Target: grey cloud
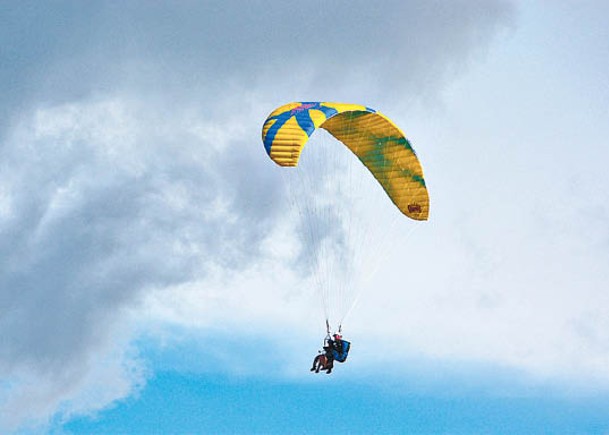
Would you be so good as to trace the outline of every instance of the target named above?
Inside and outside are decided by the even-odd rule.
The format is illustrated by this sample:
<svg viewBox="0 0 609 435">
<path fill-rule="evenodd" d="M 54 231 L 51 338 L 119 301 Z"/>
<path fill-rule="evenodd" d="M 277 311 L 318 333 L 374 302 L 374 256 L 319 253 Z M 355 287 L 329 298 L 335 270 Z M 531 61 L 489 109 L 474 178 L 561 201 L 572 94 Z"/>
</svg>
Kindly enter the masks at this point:
<svg viewBox="0 0 609 435">
<path fill-rule="evenodd" d="M 37 2 L 4 3 L 0 26 L 4 49 L 0 54 L 2 63 L 12 67 L 2 70 L 4 101 L 3 112 L 8 115 L 28 101 L 70 101 L 90 94 L 113 91 L 191 95 L 222 95 L 238 89 L 242 92 L 262 89 L 272 98 L 281 101 L 317 96 L 372 103 L 380 97 L 412 97 L 408 93 L 432 92 L 433 86 L 459 68 L 475 52 L 486 45 L 496 29 L 509 23 L 513 13 L 509 3 L 502 1 L 490 2 L 464 1 L 452 2 L 346 1 L 326 2 L 319 0 L 308 2 L 260 1 L 186 2 L 177 7 L 172 3 L 139 1 L 93 3 L 71 2 L 50 2 L 42 5 Z"/>
<path fill-rule="evenodd" d="M 117 110 L 117 104 L 96 103 L 41 110 L 38 115 L 24 121 L 18 132 L 6 141 L 1 152 L 0 187 L 11 194 L 5 211 L 0 217 L 0 334 L 3 344 L 0 350 L 0 377 L 7 379 L 23 376 L 57 381 L 45 381 L 45 388 L 57 391 L 57 401 L 68 383 L 73 384 L 88 373 L 81 368 L 96 353 L 112 350 L 113 334 L 126 309 L 136 305 L 146 290 L 157 289 L 203 277 L 209 267 L 214 265 L 229 269 L 245 268 L 254 260 L 278 205 L 268 199 L 278 195 L 278 188 L 250 158 L 251 151 L 233 154 L 232 149 L 248 150 L 248 145 L 232 140 L 227 151 L 183 132 L 168 118 L 161 132 L 137 114 L 139 110 Z M 120 138 L 126 130 L 134 137 Z"/>
<path fill-rule="evenodd" d="M 10 331 L 2 348 L 2 362 L 31 358 L 65 365 L 63 359 L 88 343 L 82 336 L 92 335 L 115 309 L 131 301 L 137 293 L 148 286 L 163 286 L 189 279 L 208 261 L 218 259 L 228 266 L 245 263 L 264 236 L 264 224 L 273 210 L 273 203 L 256 200 L 256 192 L 239 189 L 247 185 L 265 189 L 260 196 L 273 195 L 273 184 L 256 184 L 257 180 L 243 180 L 247 175 L 241 162 L 231 162 L 229 158 L 212 154 L 203 168 L 156 146 L 147 153 L 159 153 L 160 158 L 154 157 L 137 174 L 115 167 L 122 157 L 101 161 L 90 156 L 99 151 L 94 148 L 108 146 L 104 139 L 93 145 L 76 141 L 66 153 L 50 152 L 75 133 L 69 130 L 52 137 L 44 137 L 29 144 L 30 152 L 15 144 L 15 149 L 4 149 L 5 160 L 20 161 L 16 168 L 3 170 L 3 180 L 14 178 L 10 189 L 17 202 L 13 206 L 15 215 L 2 228 L 2 271 L 0 282 L 2 289 L 2 331 Z M 206 208 L 212 209 L 217 200 L 223 200 L 226 210 L 217 216 L 205 217 Z M 167 203 L 177 194 L 182 195 L 181 205 Z M 43 305 L 45 311 L 31 317 Z M 193 142 L 189 147 L 201 146 Z M 226 219 L 234 214 L 235 220 Z"/>
</svg>

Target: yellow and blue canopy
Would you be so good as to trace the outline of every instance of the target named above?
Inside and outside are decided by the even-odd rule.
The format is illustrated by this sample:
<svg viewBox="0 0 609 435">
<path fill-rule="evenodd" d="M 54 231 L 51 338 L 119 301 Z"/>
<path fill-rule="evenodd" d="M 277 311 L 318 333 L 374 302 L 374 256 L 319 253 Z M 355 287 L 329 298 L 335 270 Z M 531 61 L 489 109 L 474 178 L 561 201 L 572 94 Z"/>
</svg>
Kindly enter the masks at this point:
<svg viewBox="0 0 609 435">
<path fill-rule="evenodd" d="M 427 220 L 429 213 L 429 199 L 421 165 L 413 149 L 402 131 L 388 118 L 379 112 L 363 105 L 323 102 L 294 102 L 279 107 L 270 114 L 264 123 L 262 131 L 262 139 L 267 153 L 274 162 L 282 166 L 297 166 L 303 147 L 318 126 L 323 128 L 350 149 L 367 168 L 381 185 L 389 197 L 404 215 L 416 220 Z"/>
</svg>

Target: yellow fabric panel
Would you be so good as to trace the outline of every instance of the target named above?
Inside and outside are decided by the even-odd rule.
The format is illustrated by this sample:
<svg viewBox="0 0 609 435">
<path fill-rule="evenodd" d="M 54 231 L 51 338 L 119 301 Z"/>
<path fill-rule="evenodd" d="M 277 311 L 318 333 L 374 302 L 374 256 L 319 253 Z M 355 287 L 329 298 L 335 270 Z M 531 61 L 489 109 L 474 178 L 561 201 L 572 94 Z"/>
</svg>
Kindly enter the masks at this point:
<svg viewBox="0 0 609 435">
<path fill-rule="evenodd" d="M 275 162 L 283 166 L 296 166 L 302 149 L 309 138 L 307 134 L 298 124 L 295 118 L 291 118 L 282 126 L 273 143 L 270 156 Z"/>
<path fill-rule="evenodd" d="M 337 110 L 340 113 L 350 111 L 366 111 L 366 107 L 362 105 L 351 104 L 345 103 L 338 103 L 324 102 L 323 105 Z"/>
<path fill-rule="evenodd" d="M 318 127 L 326 121 L 326 116 L 322 111 L 316 110 L 311 110 L 310 109 L 309 114 L 314 123 L 316 129 Z"/>
<path fill-rule="evenodd" d="M 412 148 L 399 128 L 383 115 L 379 113 L 373 113 L 357 111 L 341 113 L 329 119 L 321 126 L 343 143 L 357 156 L 379 182 L 400 211 L 410 218 L 417 220 L 427 220 L 429 213 L 429 201 L 428 194 L 424 181 L 422 168 Z"/>
</svg>

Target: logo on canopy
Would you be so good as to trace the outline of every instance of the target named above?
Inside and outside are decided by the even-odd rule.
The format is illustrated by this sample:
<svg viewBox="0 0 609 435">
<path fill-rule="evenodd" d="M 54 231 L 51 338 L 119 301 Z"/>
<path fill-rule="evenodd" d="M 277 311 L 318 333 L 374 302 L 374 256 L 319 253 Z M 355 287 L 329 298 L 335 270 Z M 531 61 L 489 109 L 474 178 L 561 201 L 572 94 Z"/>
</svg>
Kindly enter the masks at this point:
<svg viewBox="0 0 609 435">
<path fill-rule="evenodd" d="M 318 103 L 304 103 L 291 110 L 291 114 L 293 114 L 314 108 Z"/>
<path fill-rule="evenodd" d="M 408 211 L 411 213 L 421 213 L 422 209 L 420 205 L 415 203 L 413 204 L 408 204 Z"/>
</svg>

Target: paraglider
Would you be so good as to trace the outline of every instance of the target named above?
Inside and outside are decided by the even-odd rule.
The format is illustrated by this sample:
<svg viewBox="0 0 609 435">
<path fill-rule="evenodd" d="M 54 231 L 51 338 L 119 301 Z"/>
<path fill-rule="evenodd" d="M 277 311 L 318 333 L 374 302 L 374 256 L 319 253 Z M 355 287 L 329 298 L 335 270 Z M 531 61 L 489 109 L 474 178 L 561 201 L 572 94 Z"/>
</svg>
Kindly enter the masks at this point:
<svg viewBox="0 0 609 435">
<path fill-rule="evenodd" d="M 332 136 L 334 141 L 342 144 L 364 165 L 400 212 L 407 217 L 416 221 L 426 221 L 429 215 L 429 198 L 421 165 L 410 143 L 403 133 L 388 117 L 367 106 L 352 104 L 321 102 L 293 102 L 275 109 L 264 122 L 262 130 L 262 140 L 268 156 L 281 167 L 298 167 L 303 149 L 315 131 L 320 128 L 325 130 Z M 337 319 L 330 319 L 329 306 L 331 300 L 345 298 L 344 286 L 334 294 L 328 279 L 320 279 L 318 285 L 323 296 L 326 315 L 327 336 L 324 342 L 324 351 L 315 358 L 312 371 L 324 369 L 330 374 L 334 361 L 345 362 L 351 344 L 340 337 L 331 340 L 329 321 L 337 321 L 339 334 L 344 318 L 355 305 L 355 298 L 340 302 L 342 312 Z M 340 263 L 344 259 L 336 254 L 337 246 L 324 247 L 326 228 L 317 230 L 314 225 L 323 216 L 314 216 L 336 205 L 334 204 L 313 208 L 306 203 L 304 207 L 309 207 L 307 214 L 311 221 L 308 226 L 312 239 L 322 247 L 318 251 L 328 253 L 328 257 L 319 261 Z M 366 231 L 349 231 L 350 236 Z M 330 268 L 334 275 L 337 268 Z M 296 202 L 300 199 L 294 194 Z M 317 267 L 323 269 L 323 263 Z"/>
<path fill-rule="evenodd" d="M 309 103 L 291 103 L 280 107 L 271 113 L 263 125 L 262 137 L 265 148 L 271 159 L 280 166 L 297 166 L 303 148 L 317 127 L 323 128 L 350 149 L 372 174 L 381 185 L 389 197 L 403 214 L 415 220 L 427 220 L 429 212 L 429 199 L 420 163 L 411 145 L 399 128 L 387 117 L 368 107 L 351 104 L 313 102 Z"/>
<path fill-rule="evenodd" d="M 337 361 L 341 363 L 345 363 L 350 347 L 350 342 L 344 340 L 340 334 L 336 333 L 333 337 L 327 336 L 324 341 L 323 352 L 320 352 L 313 361 L 313 367 L 309 370 L 319 374 L 319 370 L 324 370 L 327 374 L 331 373 L 334 365 L 334 361 Z"/>
</svg>

